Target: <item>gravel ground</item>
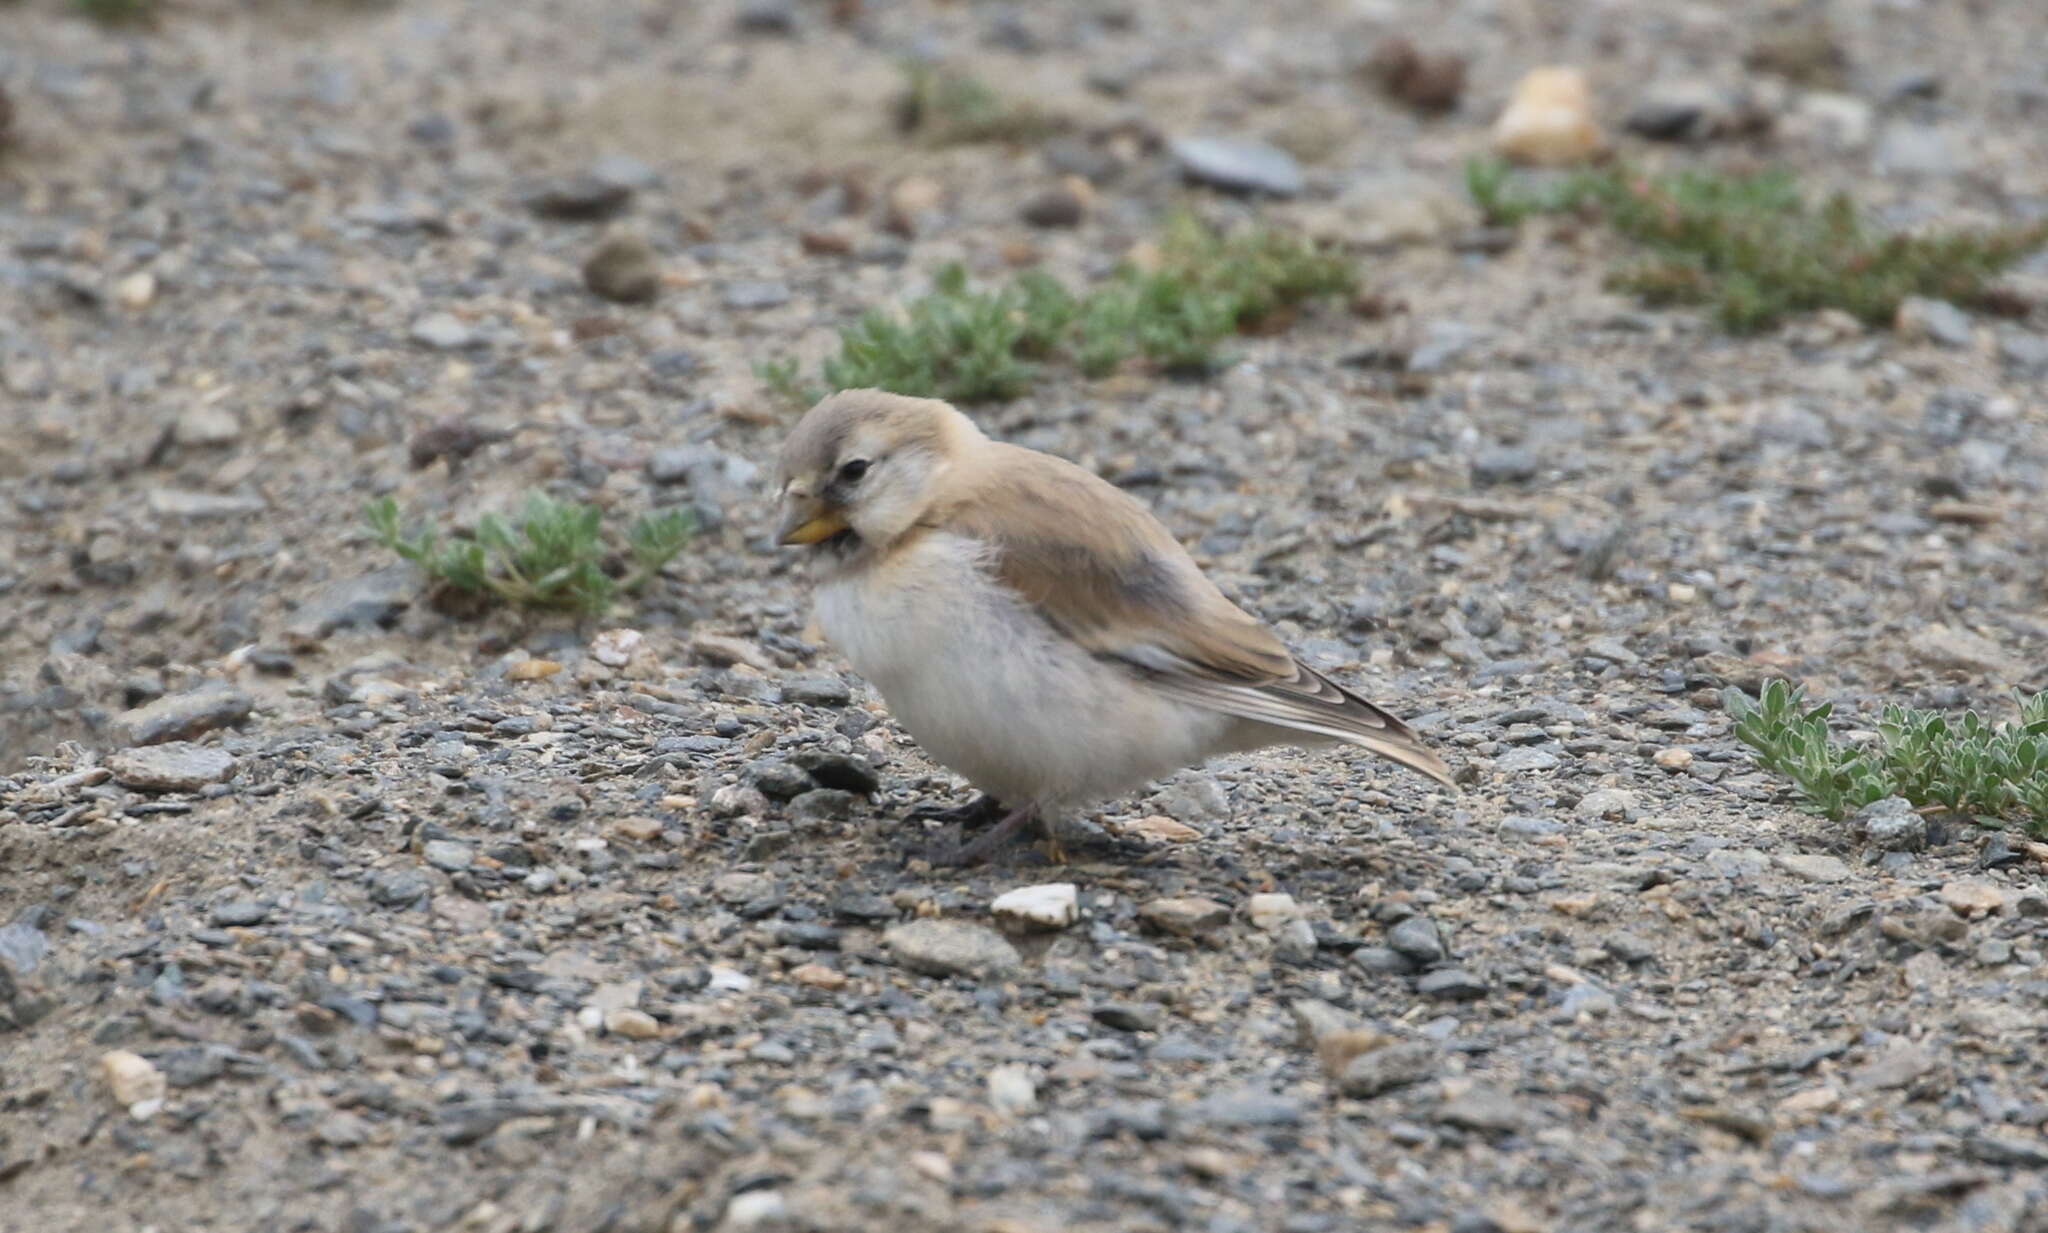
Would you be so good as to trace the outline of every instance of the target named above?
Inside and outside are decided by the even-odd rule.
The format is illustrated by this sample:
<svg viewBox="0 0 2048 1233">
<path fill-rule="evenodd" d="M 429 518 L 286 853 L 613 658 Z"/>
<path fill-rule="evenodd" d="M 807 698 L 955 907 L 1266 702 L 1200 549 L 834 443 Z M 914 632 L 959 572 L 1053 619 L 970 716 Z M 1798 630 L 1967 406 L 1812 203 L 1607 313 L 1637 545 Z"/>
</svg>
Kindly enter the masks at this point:
<svg viewBox="0 0 2048 1233">
<path fill-rule="evenodd" d="M 2014 685 L 2048 686 L 2048 311 L 2004 320 L 1938 312 L 1911 338 L 1820 316 L 1747 341 L 1601 291 L 1613 241 L 1567 221 L 1488 233 L 1462 201 L 1459 169 L 1526 68 L 1585 65 L 1608 126 L 1696 80 L 1747 93 L 1774 133 L 1689 147 L 1622 145 L 1652 163 L 1787 162 L 1900 224 L 2048 211 L 2048 11 L 2032 4 L 1827 3 L 1843 61 L 1812 86 L 1743 67 L 1752 45 L 1791 37 L 1763 5 L 1227 4 L 701 3 L 410 0 L 398 6 L 175 4 L 155 29 L 109 32 L 35 0 L 1 9 L 0 82 L 14 109 L 0 202 L 0 1230 L 523 1231 L 766 1229 L 1574 1231 L 2048 1229 L 2044 848 L 1962 824 L 1866 832 L 1801 815 L 1730 739 L 1718 688 L 1790 675 L 1866 718 L 1882 700 L 2001 708 Z M 755 360 L 823 355 L 852 313 L 916 293 L 944 261 L 1099 275 L 1184 199 L 1212 217 L 1292 221 L 1356 246 L 1377 311 L 1315 311 L 1209 382 L 1063 379 L 978 415 L 993 433 L 1077 459 L 1142 495 L 1242 602 L 1445 744 L 1466 786 L 1454 797 L 1360 755 L 1279 753 L 1221 761 L 1084 819 L 1064 867 L 1026 849 L 987 869 L 932 871 L 919 807 L 965 801 L 829 651 L 806 639 L 801 570 L 768 547 L 763 467 L 794 411 L 759 387 Z M 359 527 L 366 498 L 464 520 L 537 486 L 630 513 L 689 504 L 708 529 L 610 639 L 560 620 L 444 617 Z M 943 53 L 1069 122 L 1024 146 L 919 147 L 891 128 L 895 61 Z M 1195 134 L 1278 141 L 1301 161 L 1298 197 L 1256 202 L 1184 187 L 1167 141 Z M 1463 103 L 1426 120 L 1382 99 L 1358 69 L 1389 31 L 1471 59 Z M 1078 227 L 1023 221 L 1063 173 L 1095 181 Z M 598 299 L 579 271 L 608 236 L 632 259 Z M 1047 884 L 1038 924 L 991 906 L 1004 893 Z M 2019 296 L 2048 294 L 2048 259 L 2008 277 Z"/>
</svg>

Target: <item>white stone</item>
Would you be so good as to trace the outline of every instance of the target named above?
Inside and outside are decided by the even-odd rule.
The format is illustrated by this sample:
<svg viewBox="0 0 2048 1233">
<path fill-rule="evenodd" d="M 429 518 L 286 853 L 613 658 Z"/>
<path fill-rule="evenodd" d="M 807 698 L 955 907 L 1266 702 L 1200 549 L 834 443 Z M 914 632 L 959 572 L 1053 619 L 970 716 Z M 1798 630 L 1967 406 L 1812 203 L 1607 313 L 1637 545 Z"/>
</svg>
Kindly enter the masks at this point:
<svg viewBox="0 0 2048 1233">
<path fill-rule="evenodd" d="M 640 631 L 629 629 L 615 629 L 602 632 L 594 637 L 591 644 L 591 653 L 600 662 L 612 667 L 622 667 L 629 663 L 644 642 L 644 636 Z"/>
<path fill-rule="evenodd" d="M 1034 928 L 1053 930 L 1064 928 L 1074 923 L 1078 917 L 1078 898 L 1076 884 L 1063 882 L 1020 887 L 998 896 L 991 904 L 991 912 L 997 919 Z"/>
<path fill-rule="evenodd" d="M 645 1040 L 657 1038 L 662 1032 L 660 1024 L 650 1015 L 634 1007 L 622 1007 L 606 1012 L 603 1020 L 606 1030 L 611 1034 L 634 1040 Z"/>
<path fill-rule="evenodd" d="M 143 269 L 121 279 L 115 286 L 115 298 L 122 307 L 134 311 L 145 308 L 153 302 L 157 291 L 157 280 L 151 272 Z"/>
<path fill-rule="evenodd" d="M 1015 1116 L 1031 1111 L 1037 1105 L 1037 1090 L 1035 1082 L 1028 1068 L 1017 1064 L 1004 1064 L 996 1067 L 988 1073 L 986 1081 L 989 1091 L 991 1107 L 1001 1114 Z"/>
<path fill-rule="evenodd" d="M 1251 896 L 1248 905 L 1248 915 L 1254 926 L 1266 932 L 1277 932 L 1302 916 L 1302 909 L 1291 895 L 1283 893 L 1264 893 Z"/>
<path fill-rule="evenodd" d="M 787 1211 L 787 1204 L 782 1194 L 775 1190 L 754 1190 L 735 1195 L 728 1204 L 721 1227 L 733 1230 L 751 1229 L 781 1221 Z"/>
<path fill-rule="evenodd" d="M 116 1050 L 104 1054 L 100 1060 L 101 1071 L 115 1102 L 130 1109 L 149 1101 L 161 1102 L 167 1095 L 167 1079 L 150 1061 L 130 1051 Z"/>
</svg>

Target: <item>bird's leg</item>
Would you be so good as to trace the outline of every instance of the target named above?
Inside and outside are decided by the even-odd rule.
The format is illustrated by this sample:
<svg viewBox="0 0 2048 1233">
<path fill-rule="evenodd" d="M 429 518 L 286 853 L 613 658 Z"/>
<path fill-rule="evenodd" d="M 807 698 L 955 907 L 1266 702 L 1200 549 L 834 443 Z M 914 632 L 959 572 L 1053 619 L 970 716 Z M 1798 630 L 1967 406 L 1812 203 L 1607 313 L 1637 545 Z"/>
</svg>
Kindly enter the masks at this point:
<svg viewBox="0 0 2048 1233">
<path fill-rule="evenodd" d="M 1009 841 L 1038 815 L 1036 805 L 1026 805 L 1011 812 L 995 825 L 972 840 L 934 858 L 934 864 L 948 866 L 964 866 L 978 864 L 984 861 L 997 849 Z"/>
<path fill-rule="evenodd" d="M 1064 865 L 1068 863 L 1066 855 L 1061 844 L 1059 819 L 1056 814 L 1048 810 L 1040 812 L 1039 816 L 1045 839 L 1048 859 L 1055 864 Z"/>
<path fill-rule="evenodd" d="M 989 794 L 982 793 L 966 804 L 952 807 L 943 807 L 932 805 L 918 805 L 909 810 L 906 816 L 911 821 L 932 821 L 947 825 L 956 825 L 964 829 L 977 828 L 994 822 L 1007 814 L 1001 804 Z"/>
</svg>

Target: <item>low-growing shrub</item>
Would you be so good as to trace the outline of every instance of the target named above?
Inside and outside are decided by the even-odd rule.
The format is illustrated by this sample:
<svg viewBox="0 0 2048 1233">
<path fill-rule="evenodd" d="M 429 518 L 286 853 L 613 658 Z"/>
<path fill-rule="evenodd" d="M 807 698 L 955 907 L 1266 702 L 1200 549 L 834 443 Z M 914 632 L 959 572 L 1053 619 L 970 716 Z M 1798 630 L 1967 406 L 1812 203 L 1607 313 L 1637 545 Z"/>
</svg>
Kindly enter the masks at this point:
<svg viewBox="0 0 2048 1233">
<path fill-rule="evenodd" d="M 1724 328 L 1738 334 L 1768 329 L 1792 314 L 1834 307 L 1875 326 L 1891 326 L 1904 299 L 1921 295 L 1969 306 L 1998 306 L 1988 287 L 1997 273 L 2048 242 L 2048 220 L 1997 228 L 1888 233 L 1871 227 L 1850 197 L 1838 193 L 1817 208 L 1807 203 L 1790 174 L 1776 169 L 1743 176 L 1696 170 L 1650 177 L 1619 166 L 1554 175 L 1513 172 L 1496 159 L 1467 164 L 1467 188 L 1488 222 L 1509 226 L 1534 215 L 1580 212 L 1599 218 L 1647 251 L 1644 257 L 1616 271 L 1608 282 L 1655 305 L 1700 304 L 1711 308 Z"/>
<path fill-rule="evenodd" d="M 619 596 L 637 592 L 679 553 L 695 530 L 694 519 L 680 510 L 642 516 L 621 534 L 608 530 L 598 508 L 529 493 L 519 514 L 509 519 L 493 514 L 481 516 L 471 536 L 444 536 L 429 529 L 406 535 L 395 499 L 383 497 L 365 506 L 365 517 L 377 540 L 424 571 L 433 585 L 479 601 L 572 611 L 589 617 L 604 614 Z"/>
<path fill-rule="evenodd" d="M 2016 722 L 1992 723 L 1971 710 L 1956 719 L 1928 711 L 1887 705 L 1877 724 L 1877 741 L 1859 746 L 1832 738 L 1827 723 L 1833 704 L 1805 705 L 1801 688 L 1778 681 L 1768 683 L 1754 700 L 1736 688 L 1724 693 L 1724 707 L 1734 720 L 1734 736 L 1755 751 L 1758 764 L 1793 781 L 1808 810 L 1836 820 L 1888 795 L 1974 817 L 1986 825 L 2020 824 L 2036 835 L 2048 830 L 2048 690 L 2021 700 Z"/>
<path fill-rule="evenodd" d="M 1102 283 L 1077 294 L 1043 271 L 1026 272 L 996 290 L 976 290 L 957 263 L 939 270 L 930 292 L 896 311 L 872 310 L 842 332 L 840 350 L 823 364 L 818 385 L 807 384 L 791 360 L 763 362 L 756 370 L 768 386 L 803 402 L 836 389 L 870 387 L 967 403 L 1013 398 L 1028 389 L 1048 364 L 1067 363 L 1090 377 L 1100 377 L 1137 358 L 1169 373 L 1200 375 L 1224 363 L 1223 341 L 1243 330 L 1277 328 L 1302 303 L 1347 294 L 1357 285 L 1351 262 L 1290 233 L 1260 227 L 1226 235 L 1184 214 L 1170 221 L 1146 264 L 1127 263 Z"/>
</svg>

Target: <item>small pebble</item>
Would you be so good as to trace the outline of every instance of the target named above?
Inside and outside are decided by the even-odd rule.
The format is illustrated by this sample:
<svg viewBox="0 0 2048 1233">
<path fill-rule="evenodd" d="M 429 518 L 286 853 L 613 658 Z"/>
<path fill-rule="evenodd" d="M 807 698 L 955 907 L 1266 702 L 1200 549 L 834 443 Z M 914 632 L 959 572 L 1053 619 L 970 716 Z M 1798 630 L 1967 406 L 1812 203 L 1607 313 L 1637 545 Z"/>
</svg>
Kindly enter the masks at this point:
<svg viewBox="0 0 2048 1233">
<path fill-rule="evenodd" d="M 115 1103 L 129 1109 L 147 1102 L 163 1100 L 167 1095 L 168 1083 L 164 1074 L 149 1060 L 127 1050 L 115 1050 L 103 1054 L 100 1059 L 101 1074 Z"/>
</svg>

